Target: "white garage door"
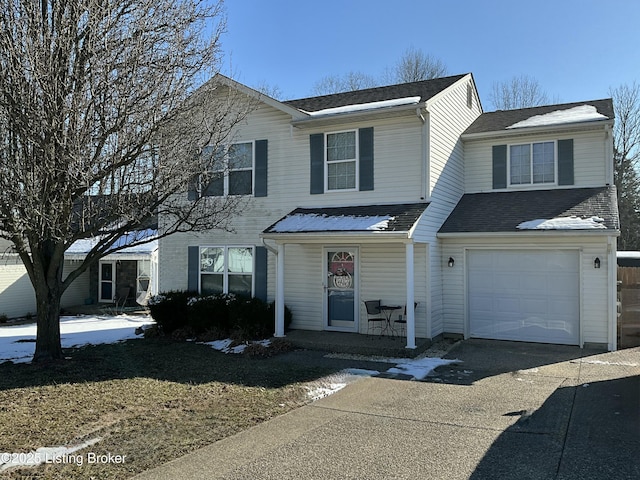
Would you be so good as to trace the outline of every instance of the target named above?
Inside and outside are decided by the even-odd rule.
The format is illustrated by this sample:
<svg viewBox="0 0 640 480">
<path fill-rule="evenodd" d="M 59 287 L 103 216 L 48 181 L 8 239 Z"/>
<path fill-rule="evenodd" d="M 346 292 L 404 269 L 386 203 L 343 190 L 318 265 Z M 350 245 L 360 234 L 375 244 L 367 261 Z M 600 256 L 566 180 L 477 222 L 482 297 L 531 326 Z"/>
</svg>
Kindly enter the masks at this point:
<svg viewBox="0 0 640 480">
<path fill-rule="evenodd" d="M 534 250 L 530 251 L 490 250 L 470 250 L 468 254 L 468 300 L 471 337 L 575 345 L 579 343 L 579 252 L 567 250 Z"/>
</svg>

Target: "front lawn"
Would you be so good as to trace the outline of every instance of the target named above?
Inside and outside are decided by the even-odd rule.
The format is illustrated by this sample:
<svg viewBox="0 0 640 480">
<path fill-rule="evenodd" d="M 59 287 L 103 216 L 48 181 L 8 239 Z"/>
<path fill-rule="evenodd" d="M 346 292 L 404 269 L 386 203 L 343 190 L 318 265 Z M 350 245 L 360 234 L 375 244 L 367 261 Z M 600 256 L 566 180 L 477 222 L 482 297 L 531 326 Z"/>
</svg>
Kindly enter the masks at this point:
<svg viewBox="0 0 640 480">
<path fill-rule="evenodd" d="M 333 372 L 322 367 L 311 367 L 274 358 L 252 358 L 241 355 L 226 355 L 206 346 L 189 342 L 174 342 L 164 339 L 144 339 L 108 345 L 91 346 L 69 351 L 67 361 L 46 367 L 29 364 L 0 363 L 0 452 L 15 453 L 30 452 L 42 447 L 71 446 L 93 441 L 97 443 L 69 455 L 65 462 L 2 472 L 3 478 L 72 479 L 102 478 L 124 479 L 300 406 L 309 401 L 303 384 Z M 115 459 L 106 463 L 87 463 L 89 453 L 110 458 Z M 119 464 L 115 455 L 125 460 Z"/>
</svg>

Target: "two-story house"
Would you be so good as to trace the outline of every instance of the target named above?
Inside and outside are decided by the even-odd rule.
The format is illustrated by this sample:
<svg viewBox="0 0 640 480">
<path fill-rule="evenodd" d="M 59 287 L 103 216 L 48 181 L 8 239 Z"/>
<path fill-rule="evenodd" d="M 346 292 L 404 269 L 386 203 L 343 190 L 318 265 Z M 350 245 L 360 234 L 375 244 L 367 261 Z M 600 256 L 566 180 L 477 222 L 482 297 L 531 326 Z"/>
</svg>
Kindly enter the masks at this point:
<svg viewBox="0 0 640 480">
<path fill-rule="evenodd" d="M 292 328 L 367 333 L 369 328 L 364 301 L 380 299 L 386 305 L 415 306 L 390 313 L 406 315 L 406 347 L 415 348 L 417 338 L 433 338 L 446 333 L 475 337 L 576 344 L 599 343 L 615 349 L 615 240 L 618 224 L 612 177 L 611 101 L 604 101 L 483 115 L 472 74 L 283 102 L 276 101 L 222 76 L 211 80 L 258 100 L 258 106 L 238 129 L 227 152 L 237 161 L 223 179 L 185 194 L 185 200 L 196 195 L 250 195 L 246 208 L 234 221 L 234 233 L 178 234 L 159 240 L 159 291 L 184 290 L 248 294 L 276 302 L 276 336 L 284 335 L 284 304 L 293 311 Z M 555 217 L 572 217 L 571 228 Z M 532 118 L 547 113 L 536 125 Z M 570 109 L 570 116 L 556 113 Z"/>
</svg>

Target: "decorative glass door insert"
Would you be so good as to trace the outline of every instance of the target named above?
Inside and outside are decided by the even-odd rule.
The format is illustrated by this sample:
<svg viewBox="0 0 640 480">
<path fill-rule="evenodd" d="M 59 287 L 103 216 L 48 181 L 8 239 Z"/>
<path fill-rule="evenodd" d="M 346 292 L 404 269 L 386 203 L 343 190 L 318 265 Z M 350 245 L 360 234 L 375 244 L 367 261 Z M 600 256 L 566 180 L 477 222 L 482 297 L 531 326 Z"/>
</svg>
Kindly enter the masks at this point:
<svg viewBox="0 0 640 480">
<path fill-rule="evenodd" d="M 326 303 L 327 309 L 327 327 L 347 331 L 355 331 L 357 326 L 356 319 L 356 305 L 357 266 L 355 249 L 347 250 L 328 250 L 326 255 L 327 265 Z"/>
</svg>

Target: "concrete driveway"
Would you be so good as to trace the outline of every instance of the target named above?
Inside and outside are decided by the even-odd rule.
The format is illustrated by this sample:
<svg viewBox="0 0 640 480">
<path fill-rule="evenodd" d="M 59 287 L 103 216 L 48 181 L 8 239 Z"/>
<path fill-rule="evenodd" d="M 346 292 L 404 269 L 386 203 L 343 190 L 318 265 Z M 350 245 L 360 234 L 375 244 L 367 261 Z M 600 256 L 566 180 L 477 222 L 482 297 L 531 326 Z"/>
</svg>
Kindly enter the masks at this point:
<svg viewBox="0 0 640 480">
<path fill-rule="evenodd" d="M 335 394 L 140 475 L 140 479 L 371 479 L 640 479 L 640 348 L 604 353 L 571 347 L 474 340 L 462 342 L 452 349 L 445 357 L 460 360 L 458 364 L 439 368 L 424 382 L 375 377 L 358 380 Z"/>
</svg>

